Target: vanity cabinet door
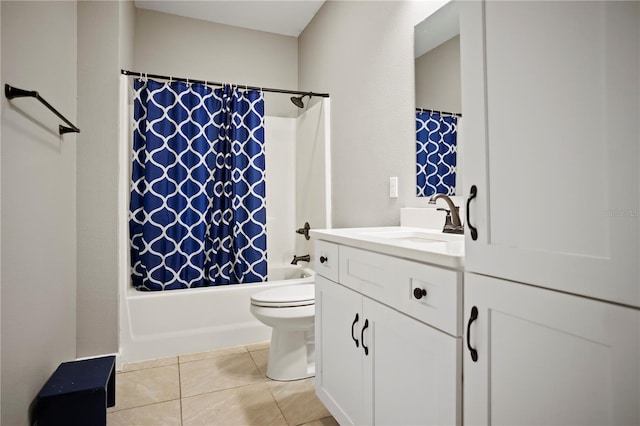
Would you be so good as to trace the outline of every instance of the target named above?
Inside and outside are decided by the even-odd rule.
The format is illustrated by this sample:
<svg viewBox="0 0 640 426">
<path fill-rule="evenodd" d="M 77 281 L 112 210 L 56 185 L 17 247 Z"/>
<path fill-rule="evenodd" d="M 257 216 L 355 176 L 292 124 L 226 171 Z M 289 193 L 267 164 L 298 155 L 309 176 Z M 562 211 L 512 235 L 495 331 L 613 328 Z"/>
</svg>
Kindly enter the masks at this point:
<svg viewBox="0 0 640 426">
<path fill-rule="evenodd" d="M 489 2 L 460 2 L 462 104 L 465 156 L 474 160 L 465 162 L 465 193 L 468 197 L 474 184 L 478 194 L 469 204 L 466 234 L 466 270 L 629 305 L 640 307 L 639 241 L 640 203 L 640 127 L 640 2 L 604 1 L 564 2 Z M 477 228 L 477 239 L 471 239 L 471 227 Z"/>
<path fill-rule="evenodd" d="M 461 425 L 461 368 L 460 349 L 461 339 L 453 337 L 415 320 L 364 296 L 363 301 L 363 313 L 368 325 L 363 334 L 362 344 L 369 348 L 363 357 L 364 371 L 364 424 L 389 425 Z"/>
<path fill-rule="evenodd" d="M 367 424 L 362 419 L 362 363 L 361 330 L 364 320 L 362 316 L 362 296 L 321 276 L 316 275 L 315 288 L 315 307 L 316 373 L 315 386 L 318 397 L 341 425 Z"/>
<path fill-rule="evenodd" d="M 640 395 L 638 378 L 640 371 L 640 311 L 631 308 L 473 274 L 465 274 L 465 320 L 469 321 L 473 308 L 477 309 L 477 318 L 471 322 L 464 337 L 470 347 L 477 351 L 477 360 L 473 360 L 469 348 L 463 348 L 464 384 L 464 424 L 475 425 L 640 425 Z"/>
</svg>

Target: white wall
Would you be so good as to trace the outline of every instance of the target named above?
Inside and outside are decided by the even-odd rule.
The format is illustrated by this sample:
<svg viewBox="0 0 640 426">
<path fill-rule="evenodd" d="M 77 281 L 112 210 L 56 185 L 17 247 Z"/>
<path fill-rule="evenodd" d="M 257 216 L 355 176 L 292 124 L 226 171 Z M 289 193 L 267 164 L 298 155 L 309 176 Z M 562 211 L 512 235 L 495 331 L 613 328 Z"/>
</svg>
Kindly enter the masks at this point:
<svg viewBox="0 0 640 426">
<path fill-rule="evenodd" d="M 78 234 L 77 337 L 77 353 L 79 357 L 118 352 L 118 273 L 119 269 L 117 237 L 118 223 L 118 153 L 119 128 L 118 123 L 120 62 L 132 62 L 133 38 L 132 24 L 135 11 L 132 2 L 92 1 L 78 2 L 78 120 L 84 125 L 78 138 L 77 157 L 77 230 Z"/>
<path fill-rule="evenodd" d="M 135 71 L 214 81 L 284 89 L 296 89 L 298 85 L 298 43 L 296 38 L 209 22 L 137 8 L 135 46 Z M 298 111 L 286 95 L 266 93 L 265 98 L 265 116 L 293 117 L 297 116 Z"/>
<path fill-rule="evenodd" d="M 416 107 L 444 111 L 460 113 L 461 109 L 460 57 L 460 37 L 456 36 L 421 56 L 415 60 L 416 100 Z"/>
<path fill-rule="evenodd" d="M 332 188 L 333 222 L 334 227 L 392 225 L 399 224 L 401 206 L 425 205 L 428 201 L 415 197 L 415 116 L 413 27 L 445 2 L 437 1 L 421 2 L 367 1 L 351 2 L 327 1 L 299 38 L 299 75 L 300 87 L 331 93 Z M 388 196 L 390 176 L 399 176 L 399 198 L 391 200 Z"/>
<path fill-rule="evenodd" d="M 2 125 L 1 180 L 2 228 L 1 232 L 2 260 L 1 356 L 2 360 L 2 425 L 26 425 L 28 405 L 60 362 L 75 359 L 76 349 L 76 139 L 75 134 L 57 135 L 59 119 L 33 98 L 15 99 L 9 102 L 2 96 Z M 76 120 L 77 76 L 76 72 L 77 56 L 76 2 L 20 2 L 2 1 L 1 49 L 2 81 L 23 89 L 36 90 L 59 111 L 82 129 L 83 125 Z"/>
<path fill-rule="evenodd" d="M 134 2 L 131 0 L 119 0 L 119 21 L 120 57 L 120 67 L 132 68 L 134 65 L 134 53 L 135 31 L 136 8 Z"/>
</svg>

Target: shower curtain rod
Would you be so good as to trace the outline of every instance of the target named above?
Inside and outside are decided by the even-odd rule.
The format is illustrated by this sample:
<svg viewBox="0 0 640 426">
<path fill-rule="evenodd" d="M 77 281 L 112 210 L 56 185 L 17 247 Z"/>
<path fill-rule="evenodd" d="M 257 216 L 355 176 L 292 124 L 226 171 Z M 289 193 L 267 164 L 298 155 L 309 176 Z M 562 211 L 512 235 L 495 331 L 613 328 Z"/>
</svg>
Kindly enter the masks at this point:
<svg viewBox="0 0 640 426">
<path fill-rule="evenodd" d="M 435 110 L 424 108 L 416 108 L 416 111 L 419 112 L 429 112 L 438 113 L 442 115 L 447 115 L 459 117 L 463 117 L 461 113 L 456 113 L 443 111 Z"/>
<path fill-rule="evenodd" d="M 197 83 L 212 86 L 222 86 L 225 84 L 229 84 L 237 87 L 254 90 L 259 90 L 265 92 L 282 93 L 300 95 L 309 95 L 317 97 L 330 97 L 329 93 L 318 93 L 306 91 L 299 91 L 252 86 L 248 85 L 240 84 L 222 83 L 202 80 L 182 78 L 183 77 L 176 77 L 130 71 L 122 69 L 121 74 L 129 76 L 160 79 L 178 81 L 190 83 Z"/>
</svg>

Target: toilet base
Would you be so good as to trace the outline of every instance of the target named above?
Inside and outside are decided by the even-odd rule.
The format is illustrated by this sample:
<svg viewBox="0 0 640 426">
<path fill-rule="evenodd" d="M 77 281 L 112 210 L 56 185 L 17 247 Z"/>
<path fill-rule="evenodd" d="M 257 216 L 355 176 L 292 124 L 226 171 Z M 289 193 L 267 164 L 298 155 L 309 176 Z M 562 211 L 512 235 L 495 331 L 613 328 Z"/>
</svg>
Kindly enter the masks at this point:
<svg viewBox="0 0 640 426">
<path fill-rule="evenodd" d="M 315 376 L 315 346 L 313 329 L 306 331 L 290 331 L 273 328 L 269 353 L 266 376 L 272 380 L 281 381 L 290 381 L 303 379 Z"/>
</svg>

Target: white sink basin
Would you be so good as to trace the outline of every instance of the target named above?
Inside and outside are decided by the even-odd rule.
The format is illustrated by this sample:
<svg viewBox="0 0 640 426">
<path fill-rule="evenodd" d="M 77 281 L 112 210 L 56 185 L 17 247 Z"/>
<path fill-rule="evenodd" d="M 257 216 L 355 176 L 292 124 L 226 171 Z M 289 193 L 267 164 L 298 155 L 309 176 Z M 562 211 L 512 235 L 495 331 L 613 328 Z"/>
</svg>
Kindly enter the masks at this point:
<svg viewBox="0 0 640 426">
<path fill-rule="evenodd" d="M 460 241 L 464 240 L 464 236 L 461 234 L 447 234 L 430 231 L 414 230 L 388 230 L 374 231 L 363 232 L 362 235 L 372 237 L 399 240 L 415 243 L 430 243 L 447 242 Z"/>
</svg>

